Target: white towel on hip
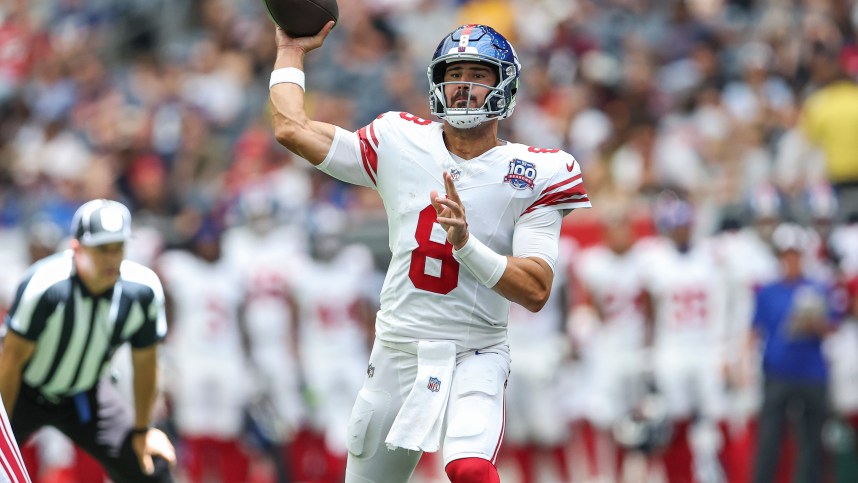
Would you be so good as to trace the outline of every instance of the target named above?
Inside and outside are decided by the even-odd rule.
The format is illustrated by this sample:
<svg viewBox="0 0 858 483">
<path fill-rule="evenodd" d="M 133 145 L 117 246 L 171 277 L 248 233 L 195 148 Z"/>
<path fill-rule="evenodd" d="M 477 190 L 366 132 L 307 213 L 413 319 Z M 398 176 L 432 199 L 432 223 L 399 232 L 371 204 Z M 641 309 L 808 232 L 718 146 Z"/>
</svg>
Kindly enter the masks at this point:
<svg viewBox="0 0 858 483">
<path fill-rule="evenodd" d="M 441 431 L 452 384 L 452 378 L 456 360 L 456 344 L 448 341 L 419 341 L 418 346 L 418 364 L 416 380 L 410 392 L 399 411 L 387 436 L 385 442 L 389 449 L 401 448 L 418 451 L 435 452 L 440 448 Z"/>
</svg>

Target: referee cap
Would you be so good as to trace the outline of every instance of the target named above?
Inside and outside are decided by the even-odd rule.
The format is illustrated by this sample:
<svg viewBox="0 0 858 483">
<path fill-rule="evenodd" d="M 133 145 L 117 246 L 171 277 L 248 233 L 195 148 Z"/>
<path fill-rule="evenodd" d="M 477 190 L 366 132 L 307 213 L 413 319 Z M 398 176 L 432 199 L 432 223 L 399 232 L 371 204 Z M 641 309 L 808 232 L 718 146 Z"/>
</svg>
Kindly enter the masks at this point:
<svg viewBox="0 0 858 483">
<path fill-rule="evenodd" d="M 74 214 L 72 225 L 73 236 L 84 246 L 94 246 L 118 242 L 123 242 L 129 239 L 131 234 L 131 216 L 127 207 L 116 201 L 101 199 L 96 199 L 83 204 Z"/>
</svg>

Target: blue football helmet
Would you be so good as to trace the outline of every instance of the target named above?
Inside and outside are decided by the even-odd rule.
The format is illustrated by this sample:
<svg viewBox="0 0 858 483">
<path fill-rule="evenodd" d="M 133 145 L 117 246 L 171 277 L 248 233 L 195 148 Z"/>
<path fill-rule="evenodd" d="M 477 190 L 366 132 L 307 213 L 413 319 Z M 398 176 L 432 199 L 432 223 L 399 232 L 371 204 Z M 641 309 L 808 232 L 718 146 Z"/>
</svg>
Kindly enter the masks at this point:
<svg viewBox="0 0 858 483">
<path fill-rule="evenodd" d="M 459 27 L 442 40 L 434 54 L 427 73 L 430 84 L 430 108 L 432 113 L 457 128 L 465 129 L 474 127 L 489 119 L 503 119 L 511 115 L 515 106 L 521 67 L 512 45 L 500 34 L 491 27 L 472 24 Z M 493 86 L 461 81 L 444 82 L 445 72 L 448 64 L 463 61 L 489 64 L 498 70 L 498 83 Z M 443 87 L 448 84 L 467 84 L 469 88 L 477 85 L 490 89 L 483 105 L 476 108 L 449 108 Z"/>
<path fill-rule="evenodd" d="M 665 190 L 659 194 L 655 202 L 653 209 L 654 222 L 658 230 L 664 234 L 679 228 L 692 226 L 694 219 L 694 209 L 690 202 L 682 198 L 676 193 L 670 190 Z"/>
</svg>

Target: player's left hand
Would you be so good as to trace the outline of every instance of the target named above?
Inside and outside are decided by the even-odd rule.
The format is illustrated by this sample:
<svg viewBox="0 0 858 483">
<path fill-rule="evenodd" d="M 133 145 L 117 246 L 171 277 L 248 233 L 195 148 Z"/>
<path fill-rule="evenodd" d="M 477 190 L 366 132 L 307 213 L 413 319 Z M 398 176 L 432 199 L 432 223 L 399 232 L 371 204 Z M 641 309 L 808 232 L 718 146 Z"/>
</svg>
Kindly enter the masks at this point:
<svg viewBox="0 0 858 483">
<path fill-rule="evenodd" d="M 433 190 L 430 194 L 430 199 L 432 206 L 436 209 L 437 220 L 447 233 L 447 239 L 458 251 L 467 241 L 469 235 L 465 211 L 457 192 L 452 177 L 449 172 L 444 171 L 443 175 L 445 184 L 446 196 L 439 195 L 437 191 Z"/>
<path fill-rule="evenodd" d="M 157 456 L 166 460 L 171 467 L 175 465 L 176 461 L 175 449 L 166 434 L 159 430 L 154 428 L 143 434 L 136 434 L 132 436 L 132 447 L 136 454 L 141 468 L 146 475 L 151 475 L 154 471 L 154 467 L 153 456 Z"/>
</svg>

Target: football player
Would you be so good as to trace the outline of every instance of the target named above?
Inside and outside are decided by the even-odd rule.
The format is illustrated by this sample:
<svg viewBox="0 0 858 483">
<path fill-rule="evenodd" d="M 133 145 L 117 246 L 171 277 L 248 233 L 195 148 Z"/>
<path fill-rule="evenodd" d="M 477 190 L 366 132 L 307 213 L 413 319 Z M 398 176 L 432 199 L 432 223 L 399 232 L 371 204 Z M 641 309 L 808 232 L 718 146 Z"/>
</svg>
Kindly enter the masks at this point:
<svg viewBox="0 0 858 483">
<path fill-rule="evenodd" d="M 585 419 L 593 428 L 585 427 L 583 434 L 586 448 L 608 448 L 607 458 L 599 458 L 595 453 L 588 456 L 591 476 L 611 474 L 612 469 L 618 474 L 622 467 L 623 454 L 610 437 L 612 427 L 625 414 L 631 411 L 633 400 L 632 387 L 640 374 L 644 336 L 644 316 L 642 304 L 643 278 L 634 246 L 635 239 L 629 214 L 619 208 L 605 215 L 605 242 L 582 251 L 575 270 L 577 295 L 571 323 L 573 333 L 580 348 L 590 385 L 585 406 Z M 602 460 L 616 462 L 614 468 L 599 468 Z"/>
<path fill-rule="evenodd" d="M 323 435 L 326 458 L 327 481 L 343 481 L 348 440 L 347 430 L 351 407 L 364 379 L 373 369 L 367 367 L 375 303 L 377 296 L 372 255 L 366 246 L 345 243 L 346 214 L 330 205 L 322 204 L 311 209 L 311 258 L 292 267 L 301 276 L 294 286 L 294 292 L 300 316 L 300 360 L 309 401 L 313 428 Z"/>
<path fill-rule="evenodd" d="M 290 452 L 289 444 L 304 421 L 306 410 L 301 390 L 301 377 L 298 359 L 298 316 L 294 293 L 296 268 L 306 257 L 306 234 L 295 225 L 284 225 L 280 218 L 281 208 L 270 185 L 253 186 L 241 193 L 237 203 L 237 224 L 225 231 L 223 242 L 224 257 L 231 268 L 232 273 L 237 274 L 244 293 L 243 318 L 256 391 L 252 396 L 248 410 L 262 445 L 274 463 L 279 478 L 284 481 L 289 478 L 286 457 Z"/>
<path fill-rule="evenodd" d="M 668 415 L 674 423 L 673 439 L 666 449 L 663 459 L 668 483 L 699 480 L 710 481 L 723 471 L 717 457 L 722 444 L 723 422 L 726 412 L 725 382 L 723 377 L 726 303 L 726 292 L 724 276 L 710 242 L 692 238 L 694 212 L 691 204 L 670 191 L 661 194 L 656 202 L 654 215 L 657 227 L 664 237 L 645 243 L 642 272 L 651 329 L 648 344 L 651 348 L 651 363 L 656 384 L 666 403 Z"/>
<path fill-rule="evenodd" d="M 465 25 L 444 36 L 433 56 L 428 71 L 431 113 L 443 121 L 439 123 L 404 112 L 386 112 L 356 133 L 308 118 L 304 108 L 304 54 L 321 46 L 335 22 L 331 22 L 314 37 L 291 38 L 281 29 L 276 30 L 277 58 L 270 82 L 274 133 L 280 143 L 321 170 L 341 180 L 377 190 L 387 210 L 392 258 L 382 291 L 368 375 L 354 405 L 348 431 L 348 465 L 346 481 L 407 482 L 423 451 L 435 452 L 443 445 L 444 468 L 451 481 L 500 481 L 495 465 L 504 430 L 504 391 L 510 365 L 506 328 L 510 301 L 536 312 L 545 304 L 551 290 L 562 218 L 573 209 L 590 207 L 577 160 L 565 152 L 509 142 L 498 138 L 498 122 L 512 114 L 518 92 L 521 67 L 512 45 L 498 32 L 485 25 Z"/>
<path fill-rule="evenodd" d="M 221 482 L 246 481 L 249 461 L 239 442 L 244 426 L 244 410 L 249 398 L 250 385 L 235 382 L 251 380 L 239 317 L 244 295 L 237 277 L 221 255 L 221 230 L 213 220 L 205 220 L 192 239 L 191 250 L 167 250 L 158 260 L 158 270 L 163 280 L 172 322 L 171 332 L 164 347 L 169 368 L 165 388 L 170 397 L 174 419 L 185 452 L 182 465 L 190 481 L 204 481 L 205 475 L 212 471 Z"/>
</svg>

